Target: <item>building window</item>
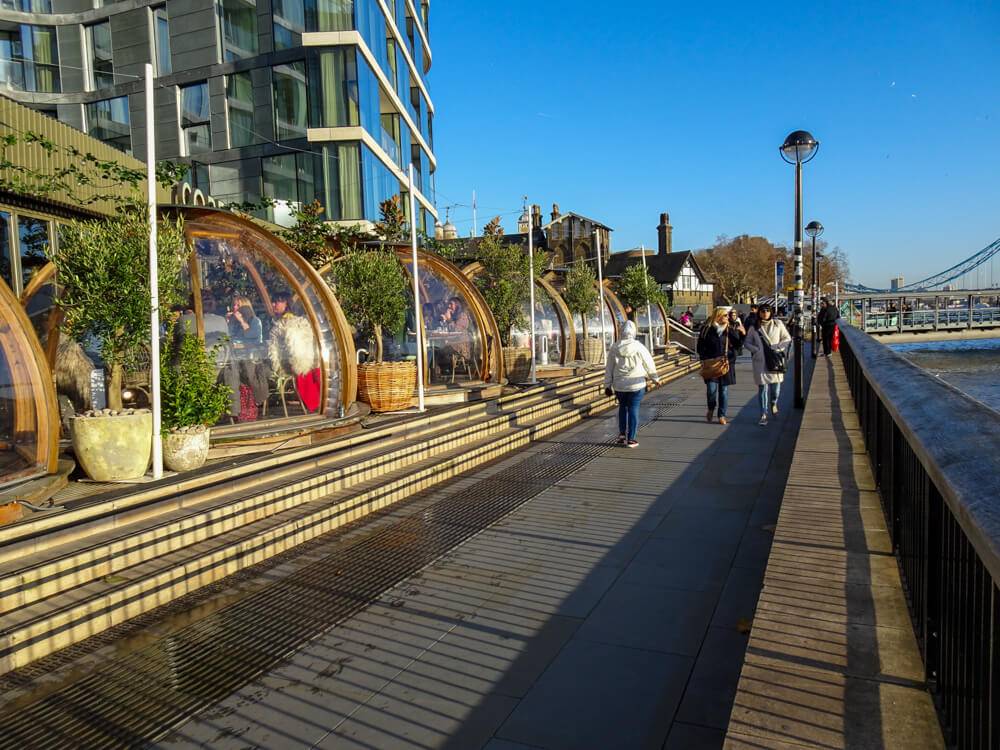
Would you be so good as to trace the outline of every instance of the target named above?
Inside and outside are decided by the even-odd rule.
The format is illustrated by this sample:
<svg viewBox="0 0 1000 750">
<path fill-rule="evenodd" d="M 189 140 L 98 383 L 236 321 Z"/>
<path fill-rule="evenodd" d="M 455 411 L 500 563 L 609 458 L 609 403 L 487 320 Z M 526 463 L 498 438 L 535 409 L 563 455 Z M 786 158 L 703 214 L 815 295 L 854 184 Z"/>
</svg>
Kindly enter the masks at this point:
<svg viewBox="0 0 1000 750">
<path fill-rule="evenodd" d="M 317 179 L 321 181 L 316 188 L 316 196 L 325 207 L 327 220 L 359 220 L 364 218 L 362 211 L 362 192 L 360 144 L 355 142 L 324 145 L 322 149 L 321 164 L 317 173 Z"/>
<path fill-rule="evenodd" d="M 306 7 L 306 27 L 308 31 L 343 31 L 355 29 L 354 16 L 354 0 L 307 0 Z M 367 4 L 375 1 L 369 0 Z"/>
<path fill-rule="evenodd" d="M 85 104 L 87 132 L 92 136 L 127 153 L 132 153 L 128 100 L 126 96 Z"/>
<path fill-rule="evenodd" d="M 221 0 L 220 6 L 223 59 L 227 61 L 252 57 L 258 53 L 257 10 L 255 0 Z"/>
<path fill-rule="evenodd" d="M 275 124 L 276 140 L 285 140 L 305 137 L 308 124 L 307 119 L 308 111 L 306 91 L 305 61 L 300 61 L 272 68 L 272 99 Z"/>
<path fill-rule="evenodd" d="M 60 83 L 55 27 L 41 26 L 4 24 L 5 28 L 0 28 L 0 85 L 19 90 L 50 93 L 59 93 Z"/>
<path fill-rule="evenodd" d="M 22 291 L 38 271 L 48 263 L 47 250 L 50 243 L 50 221 L 27 216 L 18 216 L 18 239 L 20 251 L 20 258 Z"/>
<path fill-rule="evenodd" d="M 154 38 L 157 75 L 165 75 L 172 72 L 167 11 L 165 6 L 161 6 L 152 9 L 153 17 Z"/>
<path fill-rule="evenodd" d="M 301 35 L 305 29 L 305 11 L 303 0 L 272 0 L 274 46 L 275 50 L 286 49 L 301 46 Z"/>
<path fill-rule="evenodd" d="M 181 99 L 181 119 L 182 139 L 186 156 L 211 150 L 211 136 L 208 86 L 207 82 L 180 87 Z"/>
<path fill-rule="evenodd" d="M 316 94 L 310 99 L 311 107 L 310 122 L 313 127 L 337 127 L 354 126 L 359 124 L 358 104 L 357 100 L 358 88 L 356 54 L 353 48 L 339 47 L 309 57 L 309 79 L 319 84 L 314 83 Z"/>
<path fill-rule="evenodd" d="M 226 85 L 229 121 L 229 146 L 232 148 L 252 145 L 255 141 L 253 90 L 251 76 L 249 72 L 231 74 L 226 79 Z"/>
<path fill-rule="evenodd" d="M 90 74 L 91 89 L 96 90 L 113 87 L 114 83 L 110 21 L 106 21 L 86 27 L 86 35 L 91 69 Z"/>
</svg>

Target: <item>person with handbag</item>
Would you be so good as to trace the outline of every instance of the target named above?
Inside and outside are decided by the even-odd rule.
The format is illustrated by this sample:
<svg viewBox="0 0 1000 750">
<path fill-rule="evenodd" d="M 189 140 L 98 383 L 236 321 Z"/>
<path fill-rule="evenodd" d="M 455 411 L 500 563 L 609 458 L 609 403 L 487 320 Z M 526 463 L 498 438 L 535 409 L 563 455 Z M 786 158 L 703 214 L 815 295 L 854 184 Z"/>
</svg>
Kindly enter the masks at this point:
<svg viewBox="0 0 1000 750">
<path fill-rule="evenodd" d="M 621 338 L 608 350 L 604 383 L 604 391 L 606 396 L 616 395 L 619 405 L 619 427 L 620 433 L 617 442 L 630 448 L 638 447 L 636 437 L 639 407 L 646 388 L 646 377 L 656 383 L 660 383 L 654 360 L 647 348 L 636 339 L 636 324 L 632 321 L 626 321 L 622 328 Z"/>
<path fill-rule="evenodd" d="M 784 373 L 786 369 L 787 353 L 792 341 L 786 326 L 774 317 L 771 305 L 765 304 L 760 306 L 756 323 L 748 332 L 745 343 L 746 348 L 751 352 L 755 383 L 758 385 L 758 396 L 761 410 L 760 425 L 767 426 L 769 413 L 777 416 L 778 410 L 777 402 Z"/>
<path fill-rule="evenodd" d="M 706 384 L 707 408 L 706 421 L 711 422 L 718 405 L 718 422 L 723 425 L 727 424 L 726 413 L 728 402 L 728 386 L 735 383 L 735 362 L 738 350 L 744 343 L 743 336 L 738 328 L 729 324 L 729 308 L 719 307 L 714 310 L 710 320 L 703 328 L 698 338 L 697 351 L 702 363 L 700 373 Z"/>
</svg>

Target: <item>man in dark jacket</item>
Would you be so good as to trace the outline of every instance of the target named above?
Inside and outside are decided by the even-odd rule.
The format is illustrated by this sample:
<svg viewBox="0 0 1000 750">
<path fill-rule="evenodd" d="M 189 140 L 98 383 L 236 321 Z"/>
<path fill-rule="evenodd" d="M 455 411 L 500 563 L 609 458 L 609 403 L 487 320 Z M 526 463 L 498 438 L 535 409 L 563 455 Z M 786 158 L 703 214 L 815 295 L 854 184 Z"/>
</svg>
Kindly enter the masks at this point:
<svg viewBox="0 0 1000 750">
<path fill-rule="evenodd" d="M 749 312 L 743 317 L 742 322 L 744 328 L 747 332 L 752 327 L 754 327 L 758 316 L 758 304 L 751 304 Z"/>
<path fill-rule="evenodd" d="M 832 342 L 837 323 L 836 322 L 839 317 L 839 312 L 836 306 L 828 301 L 826 298 L 822 298 L 820 304 L 820 312 L 819 310 L 817 321 L 821 328 L 822 335 L 823 351 L 824 356 L 828 356 L 832 350 Z"/>
</svg>

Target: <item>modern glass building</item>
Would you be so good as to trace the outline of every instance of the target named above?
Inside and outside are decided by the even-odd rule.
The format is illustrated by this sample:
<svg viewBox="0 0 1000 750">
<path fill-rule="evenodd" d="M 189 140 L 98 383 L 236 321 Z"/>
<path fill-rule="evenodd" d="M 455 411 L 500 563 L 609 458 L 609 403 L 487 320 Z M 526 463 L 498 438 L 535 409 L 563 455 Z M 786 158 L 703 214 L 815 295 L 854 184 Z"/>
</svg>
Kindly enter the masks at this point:
<svg viewBox="0 0 1000 750">
<path fill-rule="evenodd" d="M 294 205 L 318 200 L 325 208 L 327 220 L 352 223 L 377 220 L 379 202 L 397 193 L 409 199 L 408 164 L 413 163 L 418 228 L 431 233 L 436 216 L 434 205 L 433 105 L 426 80 L 431 66 L 427 0 L 67 0 L 0 0 L 0 92 L 141 158 L 145 158 L 144 63 L 154 64 L 157 158 L 190 164 L 189 183 L 221 201 L 238 202 L 272 198 L 278 202 L 265 217 L 287 225 Z"/>
</svg>

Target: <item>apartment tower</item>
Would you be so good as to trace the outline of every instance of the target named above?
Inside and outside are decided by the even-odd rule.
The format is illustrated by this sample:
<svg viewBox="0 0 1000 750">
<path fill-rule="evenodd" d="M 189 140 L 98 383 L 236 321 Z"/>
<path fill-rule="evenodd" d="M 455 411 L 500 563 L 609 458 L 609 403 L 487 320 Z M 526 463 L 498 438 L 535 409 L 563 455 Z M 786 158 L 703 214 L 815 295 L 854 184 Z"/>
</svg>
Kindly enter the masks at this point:
<svg viewBox="0 0 1000 750">
<path fill-rule="evenodd" d="M 294 205 L 320 200 L 327 220 L 351 223 L 377 220 L 379 202 L 397 193 L 409 199 L 408 164 L 413 163 L 418 229 L 433 232 L 434 204 L 433 106 L 426 81 L 431 62 L 428 25 L 429 0 L 49 0 L 0 0 L 0 93 L 46 113 L 136 157 L 146 158 L 143 65 L 153 63 L 157 158 L 189 164 L 191 185 L 222 201 L 238 202 L 272 198 L 279 203 L 265 212 L 265 217 L 286 225 Z"/>
</svg>

